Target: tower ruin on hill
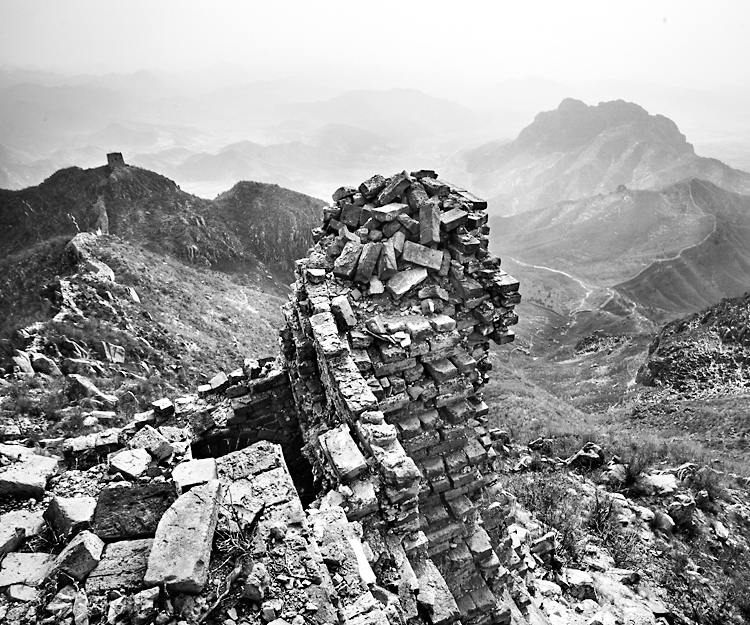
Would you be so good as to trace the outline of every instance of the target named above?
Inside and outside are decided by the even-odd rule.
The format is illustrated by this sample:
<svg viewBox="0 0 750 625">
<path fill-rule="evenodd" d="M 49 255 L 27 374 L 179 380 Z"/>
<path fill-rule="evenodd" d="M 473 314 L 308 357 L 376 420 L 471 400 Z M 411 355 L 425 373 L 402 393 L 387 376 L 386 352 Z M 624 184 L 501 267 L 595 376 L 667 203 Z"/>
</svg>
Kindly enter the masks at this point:
<svg viewBox="0 0 750 625">
<path fill-rule="evenodd" d="M 113 171 L 115 168 L 126 165 L 122 153 L 117 152 L 107 153 L 107 163 L 110 170 Z"/>
<path fill-rule="evenodd" d="M 514 612 L 528 603 L 528 596 L 515 574 L 528 566 L 505 530 L 510 503 L 497 483 L 494 464 L 505 435 L 486 426 L 487 407 L 480 388 L 488 379 L 490 341 L 503 345 L 513 340 L 520 283 L 500 268 L 500 260 L 488 252 L 487 202 L 425 170 L 391 177 L 373 176 L 357 188 L 341 187 L 335 193 L 307 258 L 297 261 L 292 295 L 284 310 L 286 325 L 281 332 L 282 356 L 273 371 L 251 374 L 250 393 L 232 400 L 230 415 L 201 426 L 202 439 L 194 448 L 196 455 L 220 455 L 264 437 L 287 446 L 301 435 L 302 451 L 312 468 L 319 497 L 312 507 L 338 521 L 359 522 L 363 544 L 374 565 L 371 580 L 348 581 L 351 590 L 340 598 L 349 623 L 464 623 L 509 623 Z M 393 614 L 372 598 L 367 583 L 386 589 Z M 293 476 L 300 454 L 286 454 Z M 213 392 L 210 383 L 201 392 Z"/>
</svg>

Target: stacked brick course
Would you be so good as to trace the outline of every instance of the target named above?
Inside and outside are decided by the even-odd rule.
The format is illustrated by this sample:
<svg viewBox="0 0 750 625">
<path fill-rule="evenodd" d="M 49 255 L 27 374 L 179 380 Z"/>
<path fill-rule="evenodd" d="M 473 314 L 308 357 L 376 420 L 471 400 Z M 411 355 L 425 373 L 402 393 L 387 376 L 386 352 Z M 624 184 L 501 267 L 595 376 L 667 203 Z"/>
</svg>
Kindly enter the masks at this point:
<svg viewBox="0 0 750 625">
<path fill-rule="evenodd" d="M 512 342 L 519 283 L 500 268 L 500 260 L 489 253 L 486 202 L 426 171 L 373 177 L 356 188 L 337 189 L 308 257 L 298 261 L 292 299 L 285 309 L 287 324 L 281 338 L 308 455 L 318 479 L 328 492 L 320 506 L 341 505 L 350 520 L 361 520 L 369 544 L 384 543 L 376 535 L 386 536 L 402 550 L 421 587 L 417 597 L 433 623 L 508 623 L 511 619 L 512 569 L 519 568 L 505 524 L 506 508 L 490 499 L 488 488 L 496 479 L 493 467 L 501 436 L 485 427 L 486 407 L 480 389 L 488 377 L 490 340 L 500 344 Z"/>
</svg>

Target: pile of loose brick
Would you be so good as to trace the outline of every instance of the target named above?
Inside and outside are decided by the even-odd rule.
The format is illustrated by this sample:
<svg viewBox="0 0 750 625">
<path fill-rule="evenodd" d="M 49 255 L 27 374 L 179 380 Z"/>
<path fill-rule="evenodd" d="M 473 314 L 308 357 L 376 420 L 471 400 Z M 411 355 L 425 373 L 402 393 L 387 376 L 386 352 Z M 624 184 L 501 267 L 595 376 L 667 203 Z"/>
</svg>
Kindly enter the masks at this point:
<svg viewBox="0 0 750 625">
<path fill-rule="evenodd" d="M 349 520 L 362 523 L 366 545 L 388 544 L 386 561 L 406 563 L 418 582 L 417 602 L 401 601 L 406 621 L 427 613 L 435 625 L 460 620 L 463 624 L 509 623 L 526 593 L 512 571 L 524 566 L 506 530 L 508 507 L 494 496 L 501 491 L 493 466 L 503 441 L 502 432 L 487 429 L 481 388 L 488 378 L 490 341 L 500 344 L 512 342 L 519 283 L 500 268 L 500 260 L 488 252 L 487 204 L 465 190 L 440 179 L 432 170 L 372 177 L 357 187 L 338 188 L 308 257 L 298 261 L 292 299 L 285 309 L 287 324 L 281 335 L 307 455 L 326 494 L 319 507 L 343 507 Z"/>
</svg>

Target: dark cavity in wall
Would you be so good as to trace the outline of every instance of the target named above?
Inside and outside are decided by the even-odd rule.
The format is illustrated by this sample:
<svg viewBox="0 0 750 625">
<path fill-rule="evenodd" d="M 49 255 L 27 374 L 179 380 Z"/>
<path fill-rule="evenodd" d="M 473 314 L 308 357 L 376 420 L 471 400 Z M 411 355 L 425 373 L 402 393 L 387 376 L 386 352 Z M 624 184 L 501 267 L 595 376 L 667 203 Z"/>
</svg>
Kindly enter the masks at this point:
<svg viewBox="0 0 750 625">
<path fill-rule="evenodd" d="M 192 445 L 192 456 L 197 459 L 212 457 L 217 458 L 247 447 L 261 440 L 267 440 L 281 445 L 286 463 L 299 496 L 304 508 L 308 507 L 317 497 L 319 490 L 314 482 L 312 468 L 302 452 L 303 438 L 299 433 L 291 437 L 281 431 L 270 435 L 266 429 L 263 433 L 256 431 L 247 431 L 230 436 L 214 436 L 195 441 Z"/>
</svg>

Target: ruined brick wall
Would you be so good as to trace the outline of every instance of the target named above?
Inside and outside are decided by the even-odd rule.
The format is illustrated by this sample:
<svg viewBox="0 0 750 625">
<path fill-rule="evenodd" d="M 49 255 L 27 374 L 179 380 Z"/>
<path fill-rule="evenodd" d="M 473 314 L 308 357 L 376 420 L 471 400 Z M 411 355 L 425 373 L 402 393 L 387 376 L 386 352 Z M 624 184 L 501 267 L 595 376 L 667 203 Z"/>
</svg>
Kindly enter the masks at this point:
<svg viewBox="0 0 750 625">
<path fill-rule="evenodd" d="M 507 503 L 496 486 L 495 459 L 500 433 L 486 430 L 487 407 L 480 394 L 491 367 L 488 358 L 490 342 L 507 343 L 515 337 L 509 327 L 518 321 L 512 307 L 520 301 L 517 281 L 500 269 L 500 260 L 489 253 L 486 203 L 428 171 L 372 177 L 357 188 L 337 189 L 308 258 L 298 260 L 291 302 L 284 308 L 287 324 L 280 335 L 307 453 L 323 493 L 319 507 L 343 507 L 349 520 L 361 521 L 367 545 L 386 544 L 403 555 L 420 584 L 413 615 L 426 614 L 428 622 L 447 623 L 460 618 L 463 623 L 511 622 L 511 595 L 523 606 L 523 584 L 515 584 L 512 571 L 522 565 L 506 532 Z"/>
</svg>

